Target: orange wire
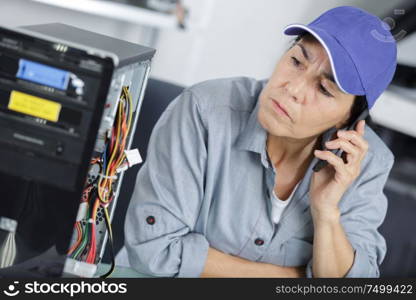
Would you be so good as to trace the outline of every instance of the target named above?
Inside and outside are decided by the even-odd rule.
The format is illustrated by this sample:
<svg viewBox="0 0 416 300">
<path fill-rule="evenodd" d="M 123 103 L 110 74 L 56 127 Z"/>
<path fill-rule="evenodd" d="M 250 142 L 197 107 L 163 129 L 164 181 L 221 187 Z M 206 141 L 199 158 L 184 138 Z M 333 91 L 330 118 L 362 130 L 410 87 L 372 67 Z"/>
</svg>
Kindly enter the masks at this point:
<svg viewBox="0 0 416 300">
<path fill-rule="evenodd" d="M 89 263 L 94 263 L 96 254 L 96 237 L 95 232 L 96 228 L 95 223 L 96 225 L 96 218 L 99 204 L 101 203 L 97 197 L 94 203 L 92 214 L 92 220 L 93 220 L 91 228 L 91 240 L 90 244 L 91 248 L 89 250 L 86 260 Z"/>
<path fill-rule="evenodd" d="M 68 255 L 72 254 L 72 253 L 79 245 L 82 239 L 81 231 L 79 227 L 79 222 L 76 222 L 77 236 L 77 240 L 75 244 L 74 242 L 74 245 L 69 249 L 68 254 Z"/>
</svg>

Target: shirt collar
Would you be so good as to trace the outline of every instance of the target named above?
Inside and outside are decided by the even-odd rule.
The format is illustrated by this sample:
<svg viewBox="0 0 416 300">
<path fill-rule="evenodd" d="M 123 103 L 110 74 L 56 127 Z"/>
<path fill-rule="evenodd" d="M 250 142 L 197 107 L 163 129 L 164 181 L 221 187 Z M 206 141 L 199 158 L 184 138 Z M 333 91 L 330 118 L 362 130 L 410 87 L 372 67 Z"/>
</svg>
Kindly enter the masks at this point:
<svg viewBox="0 0 416 300">
<path fill-rule="evenodd" d="M 254 152 L 260 154 L 261 162 L 265 168 L 270 168 L 271 164 L 267 154 L 266 143 L 267 135 L 267 131 L 263 128 L 258 120 L 259 102 L 260 102 L 258 97 L 255 106 L 253 110 L 250 114 L 248 121 L 245 127 L 238 137 L 236 141 L 236 145 L 237 149 Z"/>
<path fill-rule="evenodd" d="M 267 134 L 266 130 L 262 127 L 258 120 L 259 100 L 258 98 L 255 105 L 253 110 L 250 114 L 248 121 L 245 127 L 241 133 L 240 133 L 236 142 L 236 145 L 238 149 L 250 151 L 255 152 L 260 154 L 264 151 Z"/>
</svg>

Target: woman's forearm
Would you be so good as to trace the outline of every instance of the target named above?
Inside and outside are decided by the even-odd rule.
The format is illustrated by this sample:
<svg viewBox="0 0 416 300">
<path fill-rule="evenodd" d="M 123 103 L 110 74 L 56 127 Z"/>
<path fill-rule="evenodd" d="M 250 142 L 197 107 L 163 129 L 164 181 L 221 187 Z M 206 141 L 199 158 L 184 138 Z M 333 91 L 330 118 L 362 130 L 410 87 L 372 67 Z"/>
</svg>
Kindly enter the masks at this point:
<svg viewBox="0 0 416 300">
<path fill-rule="evenodd" d="M 313 257 L 312 268 L 313 277 L 343 277 L 347 274 L 353 263 L 354 259 L 354 251 L 349 241 L 348 240 L 340 222 L 340 216 L 339 211 L 334 211 L 333 213 L 317 214 L 313 215 L 314 225 Z"/>
<path fill-rule="evenodd" d="M 284 267 L 267 263 L 255 262 L 221 252 L 213 248 L 209 248 L 204 270 L 201 275 L 201 277 L 263 277 L 271 277 L 275 278 L 280 277 L 287 277 L 291 278 L 300 277 L 305 277 L 305 267 Z"/>
</svg>

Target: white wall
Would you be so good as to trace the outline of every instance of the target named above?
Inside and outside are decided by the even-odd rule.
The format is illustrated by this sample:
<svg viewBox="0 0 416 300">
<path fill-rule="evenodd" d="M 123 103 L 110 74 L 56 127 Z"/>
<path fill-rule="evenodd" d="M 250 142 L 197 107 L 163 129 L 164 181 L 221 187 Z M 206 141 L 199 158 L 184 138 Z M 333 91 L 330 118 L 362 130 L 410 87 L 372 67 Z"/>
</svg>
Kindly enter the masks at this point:
<svg viewBox="0 0 416 300">
<path fill-rule="evenodd" d="M 404 64 L 416 67 L 416 57 L 415 53 L 416 47 L 416 33 L 413 33 L 413 35 L 403 40 L 398 46 L 398 62 Z"/>
<path fill-rule="evenodd" d="M 393 8 L 402 8 L 401 4 L 404 0 L 312 0 L 292 0 L 288 1 L 274 0 L 205 0 L 211 2 L 205 27 L 191 28 L 186 32 L 167 30 L 161 32 L 159 42 L 157 46 L 158 54 L 153 66 L 153 73 L 156 77 L 186 85 L 213 78 L 244 75 L 259 78 L 265 78 L 269 76 L 277 60 L 285 49 L 289 46 L 290 39 L 282 33 L 283 28 L 288 24 L 296 22 L 307 23 L 313 20 L 327 9 L 341 5 L 354 5 L 365 9 L 380 16 L 385 12 L 392 12 Z M 202 0 L 187 0 L 187 4 L 191 7 L 191 12 L 199 8 Z"/>
<path fill-rule="evenodd" d="M 266 77 L 273 68 L 277 58 L 288 44 L 289 39 L 282 36 L 281 31 L 286 24 L 292 21 L 303 19 L 304 8 L 301 1 L 291 1 L 291 5 L 280 5 L 281 1 L 265 0 L 230 0 L 226 1 L 212 0 L 211 14 L 205 27 L 191 28 L 186 32 L 176 32 L 167 29 L 160 34 L 158 46 L 159 55 L 153 66 L 154 74 L 158 77 L 187 85 L 210 78 L 243 75 L 258 77 Z M 194 5 L 196 1 L 187 1 Z"/>
<path fill-rule="evenodd" d="M 89 30 L 123 39 L 137 42 L 141 34 L 141 30 L 139 26 L 135 26 L 127 23 L 78 12 L 72 10 L 68 10 L 28 0 L 0 0 L 0 25 L 12 27 L 55 22 L 59 22 Z"/>
<path fill-rule="evenodd" d="M 289 44 L 290 38 L 282 34 L 283 27 L 292 22 L 309 22 L 326 10 L 339 5 L 352 4 L 369 10 L 377 14 L 396 8 L 401 8 L 400 3 L 405 0 L 294 0 L 287 1 L 278 0 L 185 0 L 185 4 L 190 8 L 191 16 L 189 29 L 185 31 L 174 29 L 164 29 L 160 31 L 151 76 L 184 85 L 188 85 L 211 78 L 234 76 L 251 76 L 257 78 L 265 78 L 269 76 L 277 60 Z M 0 25 L 17 26 L 53 22 L 61 22 L 134 42 L 144 42 L 144 33 L 140 26 L 96 16 L 49 6 L 27 0 L 0 0 Z"/>
</svg>

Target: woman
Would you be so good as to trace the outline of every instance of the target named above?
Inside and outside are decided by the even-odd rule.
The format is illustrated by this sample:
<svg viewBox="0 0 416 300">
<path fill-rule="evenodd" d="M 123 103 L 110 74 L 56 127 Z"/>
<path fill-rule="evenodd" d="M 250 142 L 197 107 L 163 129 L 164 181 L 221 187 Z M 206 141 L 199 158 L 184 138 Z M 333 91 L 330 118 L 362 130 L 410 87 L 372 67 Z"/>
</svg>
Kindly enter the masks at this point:
<svg viewBox="0 0 416 300">
<path fill-rule="evenodd" d="M 248 78 L 235 78 L 207 81 L 187 89 L 171 103 L 154 128 L 149 144 L 147 160 L 138 174 L 136 187 L 128 210 L 125 228 L 127 253 L 131 266 L 141 272 L 157 276 L 208 277 L 378 277 L 380 265 L 386 252 L 385 240 L 377 230 L 386 215 L 387 200 L 382 190 L 393 163 L 393 155 L 375 133 L 361 121 L 351 130 L 344 130 L 363 109 L 371 108 L 378 97 L 391 81 L 396 65 L 396 46 L 390 33 L 378 18 L 354 7 L 338 7 L 328 11 L 307 26 L 297 24 L 288 26 L 284 33 L 298 36 L 294 45 L 282 56 L 268 81 L 258 81 Z M 311 170 L 319 158 L 328 163 L 320 172 Z M 323 143 L 333 127 L 338 129 L 331 142 Z M 345 154 L 340 157 L 328 151 L 340 148 Z"/>
</svg>

